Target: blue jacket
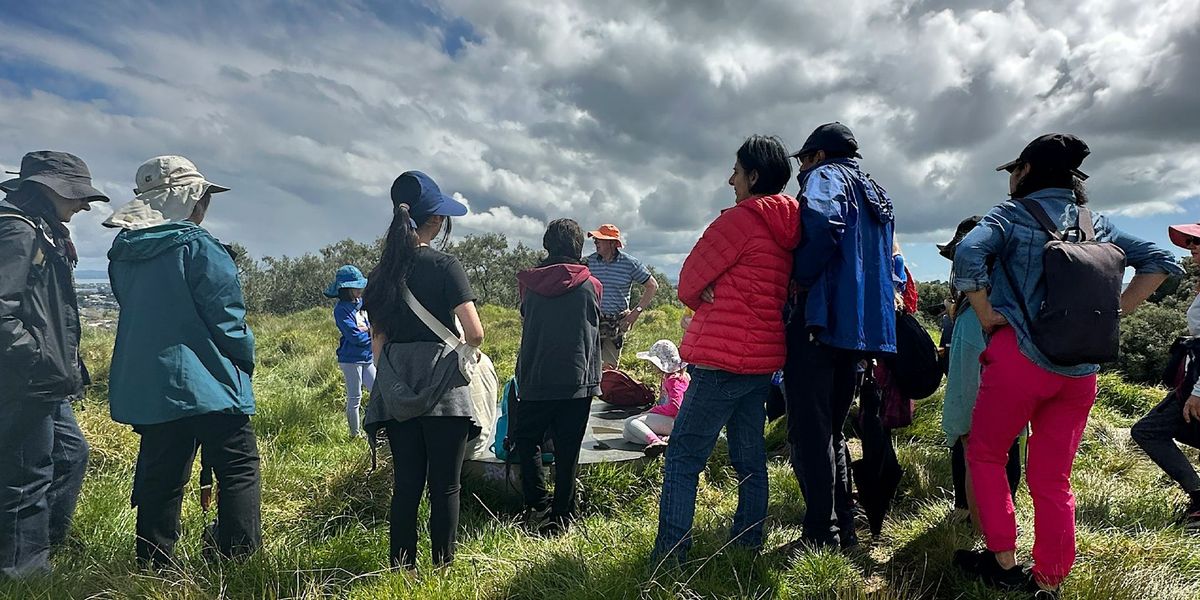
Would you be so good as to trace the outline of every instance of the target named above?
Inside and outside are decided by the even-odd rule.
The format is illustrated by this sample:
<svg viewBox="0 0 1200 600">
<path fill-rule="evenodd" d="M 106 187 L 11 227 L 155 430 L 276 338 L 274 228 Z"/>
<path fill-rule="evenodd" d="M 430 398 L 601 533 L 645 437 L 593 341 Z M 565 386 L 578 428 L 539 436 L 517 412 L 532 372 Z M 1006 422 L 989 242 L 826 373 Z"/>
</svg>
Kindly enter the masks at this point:
<svg viewBox="0 0 1200 600">
<path fill-rule="evenodd" d="M 111 285 L 121 308 L 109 380 L 110 409 L 113 420 L 132 425 L 158 424 L 207 413 L 254 414 L 256 408 L 250 380 L 254 365 L 254 338 L 245 321 L 245 306 L 235 264 L 229 252 L 201 226 L 184 221 L 118 234 L 108 254 Z"/>
<path fill-rule="evenodd" d="M 995 310 L 1005 317 L 1016 333 L 1020 350 L 1029 359 L 1043 369 L 1066 376 L 1085 376 L 1097 372 L 1098 366 L 1093 363 L 1064 367 L 1053 364 L 1036 347 L 1018 301 L 1021 297 L 1030 314 L 1034 315 L 1045 298 L 1045 287 L 1041 282 L 1043 275 L 1043 246 L 1050 239 L 1028 211 L 1011 201 L 1006 201 L 992 209 L 956 248 L 953 274 L 955 288 L 966 293 L 990 288 L 989 299 Z M 1137 273 L 1163 273 L 1180 276 L 1183 272 L 1171 252 L 1152 243 L 1124 233 L 1111 224 L 1102 214 L 1092 212 L 1094 228 L 1098 240 L 1112 242 L 1125 252 L 1127 264 L 1134 267 Z M 1061 229 L 1072 227 L 1077 223 L 1078 211 L 1071 189 L 1048 188 L 1031 193 L 1026 197 L 1038 201 L 1052 219 L 1057 218 Z M 1014 290 L 1002 270 L 1002 264 L 1007 269 L 1018 289 Z M 997 262 L 989 278 L 988 262 L 992 257 Z"/>
<path fill-rule="evenodd" d="M 850 159 L 831 159 L 804 173 L 801 188 L 802 240 L 794 255 L 793 277 L 799 286 L 807 290 L 804 312 L 806 326 L 814 332 L 820 342 L 838 348 L 870 352 L 895 352 L 895 293 L 892 256 L 894 221 L 891 201 L 884 190 L 860 170 L 856 162 Z"/>
<path fill-rule="evenodd" d="M 360 328 L 360 325 L 369 326 L 367 314 L 361 310 L 362 302 L 361 299 L 354 301 L 339 300 L 334 307 L 333 312 L 334 320 L 341 334 L 341 338 L 337 353 L 337 359 L 339 363 L 353 363 L 360 364 L 371 363 L 373 359 L 370 334 Z"/>
</svg>

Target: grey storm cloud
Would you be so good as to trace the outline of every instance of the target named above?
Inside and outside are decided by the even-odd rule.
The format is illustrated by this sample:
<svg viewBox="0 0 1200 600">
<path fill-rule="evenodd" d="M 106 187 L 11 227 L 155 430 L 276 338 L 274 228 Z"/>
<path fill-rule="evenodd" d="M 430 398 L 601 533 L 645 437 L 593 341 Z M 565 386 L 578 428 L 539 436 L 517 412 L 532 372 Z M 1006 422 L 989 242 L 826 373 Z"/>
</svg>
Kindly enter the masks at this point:
<svg viewBox="0 0 1200 600">
<path fill-rule="evenodd" d="M 387 188 L 400 171 L 421 168 L 471 205 L 455 232 L 498 231 L 537 247 L 544 222 L 568 215 L 589 228 L 605 222 L 619 223 L 639 256 L 669 273 L 674 271 L 703 229 L 733 197 L 726 183 L 738 145 L 751 133 L 776 134 L 794 149 L 816 125 L 837 119 L 852 126 L 863 147 L 863 166 L 896 198 L 899 230 L 908 239 L 931 236 L 1003 199 L 1005 179 L 992 170 L 1036 135 L 1053 129 L 1074 132 L 1090 143 L 1091 198 L 1101 208 L 1135 213 L 1167 210 L 1200 193 L 1200 139 L 1200 0 L 989 1 L 985 0 L 885 0 L 828 4 L 776 0 L 748 3 L 729 0 L 586 1 L 450 0 L 390 4 L 297 2 L 194 7 L 130 0 L 116 7 L 52 2 L 1 24 L 0 68 L 0 166 L 14 168 L 25 151 L 51 147 L 81 154 L 116 205 L 128 198 L 132 173 L 145 158 L 164 153 L 188 154 L 207 175 L 235 189 L 214 206 L 211 227 L 221 238 L 245 244 L 255 256 L 302 253 L 347 237 L 369 240 L 383 233 L 390 215 Z M 106 208 L 73 223 L 86 267 L 102 266 L 112 233 L 98 227 Z"/>
</svg>

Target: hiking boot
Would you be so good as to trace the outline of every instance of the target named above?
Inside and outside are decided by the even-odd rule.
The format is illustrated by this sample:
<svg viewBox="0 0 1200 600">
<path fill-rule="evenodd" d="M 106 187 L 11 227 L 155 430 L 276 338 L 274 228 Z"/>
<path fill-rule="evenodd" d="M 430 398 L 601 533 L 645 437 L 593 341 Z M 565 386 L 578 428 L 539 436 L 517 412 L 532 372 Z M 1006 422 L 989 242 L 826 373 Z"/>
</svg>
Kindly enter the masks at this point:
<svg viewBox="0 0 1200 600">
<path fill-rule="evenodd" d="M 1196 533 L 1200 533 L 1200 503 L 1195 502 L 1191 502 L 1183 514 L 1179 517 L 1178 522 L 1187 532 Z"/>
<path fill-rule="evenodd" d="M 656 458 L 664 454 L 668 448 L 668 444 L 660 439 L 652 442 L 644 448 L 644 453 L 646 457 L 652 458 Z"/>
<path fill-rule="evenodd" d="M 569 519 L 561 516 L 551 516 L 537 527 L 537 534 L 542 537 L 556 537 L 565 534 L 569 526 Z"/>
<path fill-rule="evenodd" d="M 549 519 L 551 511 L 549 507 L 543 509 L 527 508 L 520 514 L 520 520 L 527 528 L 537 531 Z"/>
<path fill-rule="evenodd" d="M 1009 569 L 1002 568 L 995 558 L 995 554 L 986 550 L 977 551 L 957 550 L 954 555 L 953 563 L 963 571 L 980 579 L 987 585 L 1000 589 L 1009 591 L 1028 590 L 1031 579 L 1019 564 Z"/>
</svg>

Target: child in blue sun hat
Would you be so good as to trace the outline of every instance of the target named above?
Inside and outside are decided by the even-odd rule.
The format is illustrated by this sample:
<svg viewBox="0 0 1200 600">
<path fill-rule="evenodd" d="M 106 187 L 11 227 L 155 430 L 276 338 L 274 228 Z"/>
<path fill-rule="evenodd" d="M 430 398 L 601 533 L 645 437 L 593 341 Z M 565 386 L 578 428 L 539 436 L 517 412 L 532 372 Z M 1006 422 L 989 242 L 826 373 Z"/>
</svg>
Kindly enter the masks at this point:
<svg viewBox="0 0 1200 600">
<path fill-rule="evenodd" d="M 337 352 L 338 365 L 345 377 L 346 401 L 345 412 L 351 438 L 361 437 L 360 410 L 363 386 L 370 392 L 374 382 L 376 371 L 373 360 L 370 326 L 367 313 L 362 310 L 362 295 L 368 280 L 358 268 L 352 265 L 344 265 L 337 270 L 335 279 L 324 292 L 325 296 L 338 299 L 333 311 L 334 321 L 342 335 Z"/>
</svg>

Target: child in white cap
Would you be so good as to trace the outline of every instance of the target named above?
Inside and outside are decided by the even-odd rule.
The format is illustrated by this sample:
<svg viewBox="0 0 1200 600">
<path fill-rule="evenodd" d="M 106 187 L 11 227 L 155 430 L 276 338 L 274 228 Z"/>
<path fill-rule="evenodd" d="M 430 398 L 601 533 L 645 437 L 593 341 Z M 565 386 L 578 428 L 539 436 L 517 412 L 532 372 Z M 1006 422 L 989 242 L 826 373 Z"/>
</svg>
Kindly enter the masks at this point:
<svg viewBox="0 0 1200 600">
<path fill-rule="evenodd" d="M 649 361 L 657 367 L 662 374 L 660 398 L 659 403 L 648 411 L 625 420 L 623 436 L 628 442 L 646 445 L 644 452 L 647 456 L 656 457 L 664 453 L 668 443 L 662 438 L 670 435 L 690 380 L 676 345 L 671 340 L 662 339 L 654 343 L 648 351 L 637 353 L 637 358 Z"/>
</svg>

